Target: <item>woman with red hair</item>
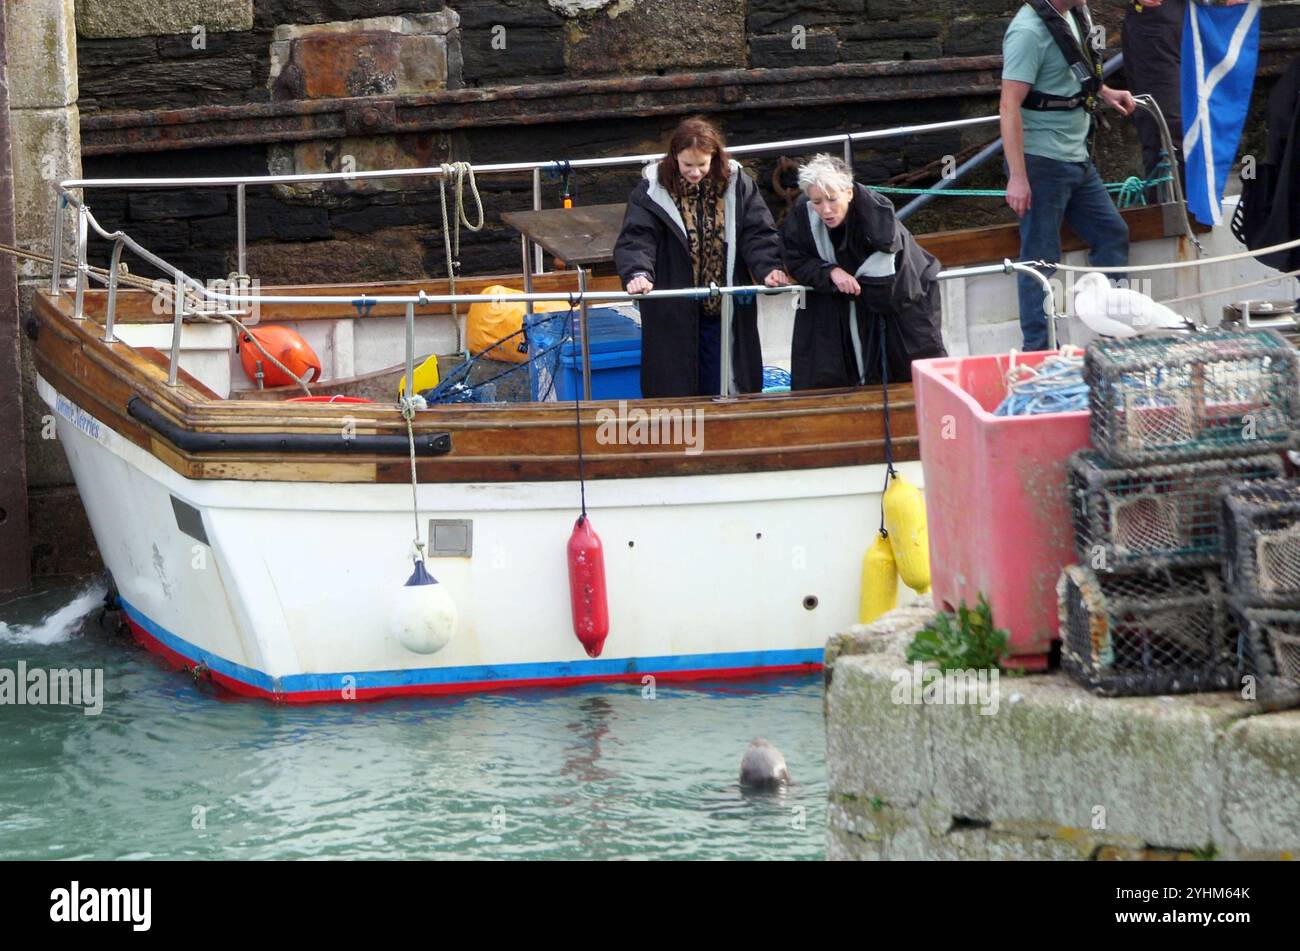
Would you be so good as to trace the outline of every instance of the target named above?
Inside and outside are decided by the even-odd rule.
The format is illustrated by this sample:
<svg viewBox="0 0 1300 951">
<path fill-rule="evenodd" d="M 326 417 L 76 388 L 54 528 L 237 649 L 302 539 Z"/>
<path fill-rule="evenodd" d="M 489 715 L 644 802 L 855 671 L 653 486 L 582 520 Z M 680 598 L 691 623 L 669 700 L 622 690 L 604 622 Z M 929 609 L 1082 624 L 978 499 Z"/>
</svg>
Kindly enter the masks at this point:
<svg viewBox="0 0 1300 951">
<path fill-rule="evenodd" d="M 755 284 L 780 287 L 790 281 L 783 270 L 780 241 L 769 212 L 755 183 L 727 153 L 719 131 L 699 117 L 683 121 L 672 134 L 665 158 L 646 167 L 642 180 L 632 192 L 614 253 L 615 265 L 627 291 L 637 294 L 659 289 Z M 659 397 L 719 394 L 721 387 L 720 340 L 721 298 L 696 300 L 683 298 L 641 300 L 642 334 L 641 395 Z M 761 391 L 762 363 L 755 302 L 737 300 L 732 313 L 732 375 L 728 393 Z"/>
</svg>

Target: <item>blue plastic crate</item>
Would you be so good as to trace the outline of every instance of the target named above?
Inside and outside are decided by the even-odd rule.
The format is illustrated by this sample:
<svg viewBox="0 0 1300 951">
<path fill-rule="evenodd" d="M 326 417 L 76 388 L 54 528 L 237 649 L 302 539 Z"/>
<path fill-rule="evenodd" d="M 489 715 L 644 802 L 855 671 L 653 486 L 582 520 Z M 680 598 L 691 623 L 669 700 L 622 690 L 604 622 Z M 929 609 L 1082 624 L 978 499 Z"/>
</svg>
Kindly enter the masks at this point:
<svg viewBox="0 0 1300 951">
<path fill-rule="evenodd" d="M 578 315 L 561 312 L 557 314 L 537 314 L 530 321 L 526 332 L 533 400 L 574 400 L 582 393 L 582 363 Z M 635 320 L 612 308 L 593 308 L 588 311 L 593 399 L 640 399 L 641 327 Z"/>
</svg>

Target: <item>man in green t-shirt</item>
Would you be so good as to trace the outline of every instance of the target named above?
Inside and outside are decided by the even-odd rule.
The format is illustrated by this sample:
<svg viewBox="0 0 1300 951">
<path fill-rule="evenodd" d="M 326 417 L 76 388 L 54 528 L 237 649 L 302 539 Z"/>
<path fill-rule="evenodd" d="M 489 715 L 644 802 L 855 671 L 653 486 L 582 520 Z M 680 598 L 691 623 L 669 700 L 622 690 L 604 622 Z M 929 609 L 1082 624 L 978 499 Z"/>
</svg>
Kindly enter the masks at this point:
<svg viewBox="0 0 1300 951">
<path fill-rule="evenodd" d="M 1087 16 L 1075 16 L 1076 7 L 1086 12 L 1085 0 L 1045 0 L 1022 7 L 1004 35 L 1000 110 L 1002 135 L 1008 176 L 1006 202 L 1020 217 L 1021 261 L 1060 262 L 1060 230 L 1063 219 L 1089 246 L 1091 266 L 1125 266 L 1128 262 L 1128 231 L 1091 160 L 1088 141 L 1091 117 L 1086 103 L 1089 90 L 1080 72 L 1090 73 L 1100 53 L 1092 50 L 1086 31 Z M 1026 351 L 1047 349 L 1048 337 L 1041 284 L 1026 275 L 1018 275 L 1019 312 Z M 1130 93 L 1100 84 L 1095 97 L 1127 116 L 1136 106 Z M 1058 16 L 1067 30 L 1061 35 L 1078 46 L 1075 71 L 1044 18 Z"/>
</svg>

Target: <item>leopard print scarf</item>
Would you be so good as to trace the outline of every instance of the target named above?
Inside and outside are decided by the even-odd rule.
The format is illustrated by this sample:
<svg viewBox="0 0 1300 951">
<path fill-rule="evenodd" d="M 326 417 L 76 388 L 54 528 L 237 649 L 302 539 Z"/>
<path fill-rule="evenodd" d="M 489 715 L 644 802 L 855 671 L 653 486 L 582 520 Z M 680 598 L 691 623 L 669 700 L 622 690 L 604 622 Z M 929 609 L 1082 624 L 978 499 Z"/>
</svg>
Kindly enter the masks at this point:
<svg viewBox="0 0 1300 951">
<path fill-rule="evenodd" d="M 707 287 L 712 281 L 722 286 L 727 283 L 724 276 L 725 265 L 724 242 L 725 230 L 723 188 L 706 176 L 697 186 L 682 181 L 678 192 L 674 197 L 686 229 L 694 273 L 695 287 Z M 721 312 L 721 299 L 714 297 L 701 301 L 704 314 L 715 315 Z"/>
</svg>

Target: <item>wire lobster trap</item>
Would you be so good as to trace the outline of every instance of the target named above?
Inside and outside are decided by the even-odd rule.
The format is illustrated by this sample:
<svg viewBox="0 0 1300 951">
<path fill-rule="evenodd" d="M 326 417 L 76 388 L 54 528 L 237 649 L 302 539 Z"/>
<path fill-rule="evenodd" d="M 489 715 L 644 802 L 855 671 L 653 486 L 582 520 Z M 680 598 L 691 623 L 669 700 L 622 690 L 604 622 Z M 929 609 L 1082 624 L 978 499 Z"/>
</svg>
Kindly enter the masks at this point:
<svg viewBox="0 0 1300 951">
<path fill-rule="evenodd" d="M 1248 607 L 1283 607 L 1300 608 L 1300 481 L 1276 479 L 1221 487 L 1219 495 L 1222 524 L 1224 581 L 1232 596 Z"/>
<path fill-rule="evenodd" d="M 1236 682 L 1237 638 L 1235 630 L 1228 624 L 1220 580 L 1215 569 L 1169 569 L 1148 574 L 1099 575 L 1085 567 L 1074 565 L 1064 568 L 1057 587 L 1062 643 L 1062 666 L 1072 678 L 1095 693 L 1106 696 L 1155 695 L 1229 689 Z"/>
<path fill-rule="evenodd" d="M 1244 480 L 1276 479 L 1284 475 L 1284 463 L 1277 453 L 1264 453 L 1238 458 L 1127 468 L 1111 465 L 1099 452 L 1085 450 L 1073 454 L 1067 466 L 1076 550 L 1081 562 L 1100 572 L 1159 568 L 1169 566 L 1218 566 L 1221 557 L 1219 488 Z"/>
<path fill-rule="evenodd" d="M 1230 617 L 1238 633 L 1238 673 L 1244 687 L 1254 682 L 1255 698 L 1264 709 L 1273 711 L 1300 707 L 1300 610 L 1250 608 L 1231 596 L 1225 601 Z"/>
<path fill-rule="evenodd" d="M 1137 465 L 1295 448 L 1300 442 L 1300 356 L 1283 337 L 1271 330 L 1257 329 L 1246 331 L 1210 331 L 1188 336 L 1100 339 L 1088 345 L 1083 375 L 1090 388 L 1091 444 L 1116 465 Z"/>
</svg>

